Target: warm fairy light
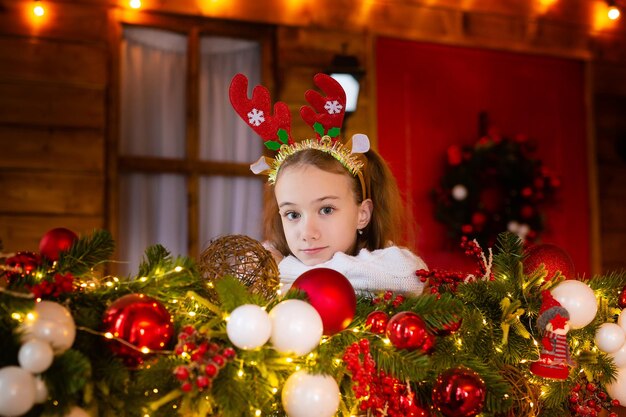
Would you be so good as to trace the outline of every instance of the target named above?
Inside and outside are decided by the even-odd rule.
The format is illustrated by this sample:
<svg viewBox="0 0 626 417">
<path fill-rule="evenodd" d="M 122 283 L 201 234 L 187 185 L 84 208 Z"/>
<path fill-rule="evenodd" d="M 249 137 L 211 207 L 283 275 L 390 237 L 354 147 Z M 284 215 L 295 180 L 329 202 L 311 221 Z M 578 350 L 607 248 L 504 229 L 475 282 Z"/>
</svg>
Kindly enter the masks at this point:
<svg viewBox="0 0 626 417">
<path fill-rule="evenodd" d="M 111 287 L 114 285 L 112 282 L 108 281 L 106 282 L 106 286 Z"/>
<path fill-rule="evenodd" d="M 272 393 L 275 394 L 278 392 L 278 388 L 274 387 L 272 389 Z"/>
<path fill-rule="evenodd" d="M 538 346 L 538 344 L 537 340 L 533 339 L 533 344 L 536 346 Z"/>
<path fill-rule="evenodd" d="M 334 361 L 336 364 L 341 364 L 342 360 L 338 358 L 335 358 Z"/>
<path fill-rule="evenodd" d="M 456 340 L 456 344 L 460 347 L 461 347 L 463 343 L 462 341 L 463 340 L 459 338 Z"/>
<path fill-rule="evenodd" d="M 486 319 L 483 318 L 483 322 L 482 320 L 483 324 L 483 325 L 487 325 L 487 323 Z"/>
<path fill-rule="evenodd" d="M 109 339 L 113 339 L 114 337 L 112 333 L 108 332 L 107 331 L 104 335 L 105 338 Z"/>
<path fill-rule="evenodd" d="M 175 304 L 179 301 L 177 299 L 173 299 L 169 301 L 172 303 Z"/>
<path fill-rule="evenodd" d="M 36 316 L 36 314 L 32 312 L 28 312 L 26 316 L 26 320 L 31 321 L 35 320 Z"/>
<path fill-rule="evenodd" d="M 142 2 L 141 4 L 141 0 L 130 0 L 129 5 L 130 7 L 134 9 L 138 9 L 141 8 Z"/>
<path fill-rule="evenodd" d="M 180 266 L 176 266 L 178 267 L 175 267 L 174 271 L 177 272 L 179 272 L 183 270 L 184 269 Z"/>
<path fill-rule="evenodd" d="M 510 398 L 509 397 L 509 394 L 504 394 L 503 398 L 506 399 Z"/>
<path fill-rule="evenodd" d="M 315 354 L 311 352 L 310 354 L 309 352 L 308 359 L 313 359 L 315 358 Z"/>
<path fill-rule="evenodd" d="M 22 319 L 22 315 L 18 313 L 12 313 L 11 316 L 14 320 L 19 321 Z"/>
<path fill-rule="evenodd" d="M 173 409 L 177 409 L 177 405 L 175 404 L 173 404 L 172 407 Z"/>
<path fill-rule="evenodd" d="M 196 312 L 192 311 L 191 311 L 187 314 L 191 317 L 195 317 L 196 316 Z"/>
<path fill-rule="evenodd" d="M 148 278 L 144 276 L 145 277 L 142 277 L 138 280 L 141 282 L 145 282 L 149 279 Z"/>
<path fill-rule="evenodd" d="M 119 282 L 119 278 L 117 277 L 113 277 L 113 279 L 115 282 Z"/>
<path fill-rule="evenodd" d="M 301 368 L 300 364 L 299 366 L 298 364 L 295 368 L 296 371 L 299 371 Z"/>
<path fill-rule="evenodd" d="M 609 19 L 614 20 L 618 19 L 620 16 L 620 10 L 615 6 L 611 6 L 609 9 L 607 14 L 608 14 Z"/>
<path fill-rule="evenodd" d="M 522 359 L 521 361 L 520 359 L 520 363 L 525 363 L 528 361 L 526 359 Z"/>
<path fill-rule="evenodd" d="M 244 374 L 244 371 L 240 369 L 237 374 L 239 376 L 237 377 L 243 378 Z"/>
<path fill-rule="evenodd" d="M 382 340 L 385 345 L 389 345 L 391 343 L 389 339 L 387 338 L 386 338 L 382 339 Z"/>
<path fill-rule="evenodd" d="M 358 328 L 354 328 L 352 331 L 355 333 L 358 333 L 359 331 L 359 329 Z"/>
<path fill-rule="evenodd" d="M 530 408 L 533 408 L 534 406 L 534 402 L 531 401 L 529 404 Z"/>
<path fill-rule="evenodd" d="M 156 395 L 159 391 L 158 388 L 154 388 L 153 391 Z"/>
<path fill-rule="evenodd" d="M 255 412 L 255 416 L 261 416 L 262 412 L 260 409 L 257 409 Z"/>
<path fill-rule="evenodd" d="M 285 358 L 285 360 L 287 363 L 291 363 L 293 362 L 293 358 L 289 357 Z"/>
<path fill-rule="evenodd" d="M 498 353 L 502 353 L 502 349 L 499 347 L 495 347 L 495 349 Z"/>
<path fill-rule="evenodd" d="M 282 292 L 279 288 L 276 292 L 276 293 L 278 296 L 282 295 Z"/>
<path fill-rule="evenodd" d="M 142 353 L 146 354 L 150 353 L 150 349 L 146 347 L 143 347 L 140 349 Z"/>
</svg>

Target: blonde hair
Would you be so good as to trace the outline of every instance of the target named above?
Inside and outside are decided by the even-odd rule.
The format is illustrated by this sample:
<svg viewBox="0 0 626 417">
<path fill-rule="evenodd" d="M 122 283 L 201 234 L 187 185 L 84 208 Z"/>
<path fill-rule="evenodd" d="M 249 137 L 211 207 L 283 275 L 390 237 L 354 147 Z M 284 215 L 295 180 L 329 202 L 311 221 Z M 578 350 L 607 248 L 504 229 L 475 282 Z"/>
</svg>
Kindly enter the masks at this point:
<svg viewBox="0 0 626 417">
<path fill-rule="evenodd" d="M 370 222 L 363 230 L 363 234 L 357 234 L 356 252 L 364 247 L 370 251 L 383 248 L 392 243 L 401 243 L 402 199 L 395 179 L 386 163 L 376 151 L 370 150 L 365 155 L 367 162 L 363 172 L 369 197 L 373 203 L 373 209 Z M 364 201 L 359 180 L 356 176 L 351 175 L 344 166 L 328 153 L 308 148 L 288 157 L 281 166 L 281 172 L 290 166 L 300 166 L 311 165 L 328 172 L 344 175 L 351 179 L 352 189 L 357 205 Z M 264 233 L 267 240 L 272 243 L 277 250 L 285 256 L 291 254 L 285 236 L 274 192 L 274 187 L 268 184 L 265 193 L 264 222 Z M 279 173 L 277 181 L 281 178 Z"/>
</svg>

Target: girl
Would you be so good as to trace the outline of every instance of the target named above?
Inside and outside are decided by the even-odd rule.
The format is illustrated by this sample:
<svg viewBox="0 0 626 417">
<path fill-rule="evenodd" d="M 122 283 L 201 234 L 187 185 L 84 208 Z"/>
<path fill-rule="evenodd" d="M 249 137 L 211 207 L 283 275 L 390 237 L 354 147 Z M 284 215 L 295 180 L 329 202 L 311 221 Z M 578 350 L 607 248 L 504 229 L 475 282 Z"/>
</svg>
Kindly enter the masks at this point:
<svg viewBox="0 0 626 417">
<path fill-rule="evenodd" d="M 279 152 L 275 159 L 264 157 L 251 166 L 254 173 L 268 173 L 270 183 L 274 185 L 272 195 L 267 196 L 264 221 L 267 246 L 277 259 L 284 291 L 303 273 L 314 268 L 331 268 L 345 275 L 358 292 L 370 292 L 388 290 L 416 295 L 422 292 L 423 284 L 415 274 L 417 269 L 426 269 L 424 262 L 410 251 L 393 245 L 400 237 L 400 197 L 396 182 L 383 159 L 369 147 L 369 141 L 365 135 L 356 135 L 346 145 L 328 135 L 337 135 L 345 109 L 345 93 L 339 84 L 327 75 L 318 74 L 314 81 L 328 95 L 324 97 L 311 89 L 305 96 L 314 108 L 304 107 L 301 111 L 302 116 L 316 131 L 318 138 L 295 143 L 289 135 L 288 109 L 281 102 L 275 105 L 274 116 L 270 116 L 269 93 L 261 86 L 254 88 L 252 100 L 247 100 L 247 80 L 241 74 L 235 77 L 231 86 L 230 95 L 233 106 L 244 120 L 266 140 L 266 147 L 278 137 Z"/>
</svg>

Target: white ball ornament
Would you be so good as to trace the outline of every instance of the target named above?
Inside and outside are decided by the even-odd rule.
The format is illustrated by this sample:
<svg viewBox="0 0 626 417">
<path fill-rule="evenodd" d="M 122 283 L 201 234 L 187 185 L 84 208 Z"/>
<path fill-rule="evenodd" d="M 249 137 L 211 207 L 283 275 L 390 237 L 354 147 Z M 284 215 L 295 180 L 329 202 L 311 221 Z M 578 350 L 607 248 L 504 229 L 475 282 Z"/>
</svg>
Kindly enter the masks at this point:
<svg viewBox="0 0 626 417">
<path fill-rule="evenodd" d="M 35 403 L 39 404 L 43 403 L 47 400 L 48 396 L 48 391 L 47 386 L 44 380 L 40 377 L 35 377 Z"/>
<path fill-rule="evenodd" d="M 626 309 L 623 309 L 618 318 L 617 324 L 626 332 Z"/>
<path fill-rule="evenodd" d="M 18 361 L 21 367 L 34 374 L 42 373 L 49 368 L 53 361 L 54 355 L 52 348 L 48 342 L 37 339 L 31 339 L 23 344 L 20 348 L 18 354 Z"/>
<path fill-rule="evenodd" d="M 292 353 L 298 355 L 304 355 L 309 353 L 319 345 L 323 332 L 323 325 L 321 317 L 314 307 L 304 301 L 295 299 L 291 299 L 283 301 L 275 306 L 269 313 L 272 323 L 271 343 L 276 350 L 282 353 L 287 354 Z"/>
<path fill-rule="evenodd" d="M 612 399 L 616 399 L 622 404 L 626 404 L 626 368 L 618 368 L 617 373 L 616 380 L 606 385 L 607 392 Z"/>
<path fill-rule="evenodd" d="M 49 301 L 42 301 L 35 304 L 34 319 L 28 319 L 25 323 L 25 329 L 23 341 L 27 341 L 34 338 L 49 342 L 55 353 L 62 353 L 71 347 L 74 341 L 76 332 L 76 327 L 73 319 L 69 311 L 63 306 L 57 303 Z"/>
<path fill-rule="evenodd" d="M 331 376 L 318 374 L 314 375 L 302 370 L 291 375 L 285 383 L 282 392 L 282 398 L 283 408 L 289 417 L 333 417 L 337 411 L 339 406 L 340 396 L 339 388 L 335 380 Z"/>
<path fill-rule="evenodd" d="M 466 187 L 464 185 L 458 184 L 451 189 L 451 194 L 454 199 L 458 201 L 462 201 L 466 199 L 468 195 L 468 191 Z"/>
<path fill-rule="evenodd" d="M 596 315 L 598 307 L 597 300 L 593 291 L 590 287 L 581 281 L 573 280 L 565 280 L 560 283 L 551 290 L 553 297 L 567 310 L 570 315 L 569 324 L 572 329 L 580 329 L 592 322 Z"/>
<path fill-rule="evenodd" d="M 595 336 L 595 345 L 602 351 L 608 353 L 613 353 L 619 350 L 623 346 L 626 339 L 626 335 L 621 327 L 614 323 L 603 323 L 597 330 Z"/>
<path fill-rule="evenodd" d="M 227 334 L 230 341 L 239 348 L 244 349 L 255 349 L 265 344 L 270 338 L 272 326 L 270 318 L 267 312 L 257 305 L 247 304 L 238 307 L 231 312 L 227 325 Z"/>
<path fill-rule="evenodd" d="M 0 369 L 0 415 L 5 416 L 18 416 L 24 414 L 30 410 L 35 403 L 35 393 L 36 389 L 34 376 L 28 371 L 16 366 L 8 366 Z"/>
<path fill-rule="evenodd" d="M 609 354 L 612 358 L 615 366 L 618 368 L 626 367 L 626 343 L 624 343 L 618 350 Z"/>
</svg>

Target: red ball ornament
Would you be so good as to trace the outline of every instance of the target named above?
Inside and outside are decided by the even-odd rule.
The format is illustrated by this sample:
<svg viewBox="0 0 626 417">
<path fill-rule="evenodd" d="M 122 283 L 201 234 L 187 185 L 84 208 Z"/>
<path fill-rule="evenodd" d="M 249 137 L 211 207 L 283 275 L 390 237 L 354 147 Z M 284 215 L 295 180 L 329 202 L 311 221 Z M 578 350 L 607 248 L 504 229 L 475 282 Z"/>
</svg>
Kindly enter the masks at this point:
<svg viewBox="0 0 626 417">
<path fill-rule="evenodd" d="M 352 321 L 356 312 L 356 295 L 353 287 L 346 277 L 342 274 L 334 270 L 326 268 L 317 268 L 308 271 L 302 274 L 296 279 L 291 288 L 301 290 L 307 294 L 309 303 L 315 308 L 320 315 L 322 320 L 325 335 L 331 335 L 341 331 L 348 327 Z"/>
<path fill-rule="evenodd" d="M 7 266 L 15 269 L 6 273 L 8 280 L 12 281 L 17 278 L 30 274 L 38 268 L 41 263 L 41 259 L 38 254 L 31 252 L 18 252 L 14 255 L 6 259 L 5 264 Z"/>
<path fill-rule="evenodd" d="M 552 244 L 539 244 L 533 246 L 527 250 L 523 265 L 525 274 L 529 274 L 536 270 L 543 263 L 547 272 L 545 280 L 550 281 L 558 271 L 568 279 L 575 279 L 574 272 L 575 270 L 573 262 L 569 254 L 557 246 Z"/>
<path fill-rule="evenodd" d="M 386 329 L 386 335 L 394 346 L 399 349 L 415 350 L 424 344 L 428 337 L 426 325 L 422 319 L 416 314 L 412 312 L 399 312 L 390 319 Z"/>
<path fill-rule="evenodd" d="M 370 331 L 376 334 L 384 334 L 386 330 L 389 318 L 386 312 L 380 311 L 373 311 L 367 316 L 366 321 L 366 325 L 370 327 Z"/>
<path fill-rule="evenodd" d="M 452 368 L 439 375 L 435 383 L 432 395 L 433 405 L 446 417 L 472 417 L 482 412 L 484 405 L 486 393 L 486 387 L 484 382 L 477 373 L 472 370 L 464 368 Z"/>
<path fill-rule="evenodd" d="M 58 260 L 60 252 L 69 250 L 78 237 L 74 232 L 66 228 L 56 228 L 50 230 L 44 234 L 39 243 L 39 251 L 41 255 L 52 261 Z"/>
<path fill-rule="evenodd" d="M 173 336 L 174 330 L 171 316 L 162 303 L 150 297 L 140 294 L 129 294 L 118 299 L 106 309 L 102 319 L 104 332 L 109 332 L 114 336 L 123 340 L 135 346 L 139 349 L 146 348 L 153 350 L 164 349 Z M 112 340 L 108 345 L 115 354 L 123 359 L 128 366 L 137 366 L 143 362 L 144 353 L 123 344 L 118 341 Z"/>
</svg>

